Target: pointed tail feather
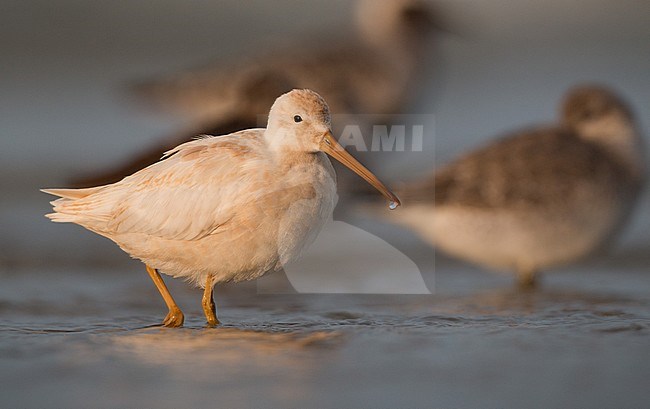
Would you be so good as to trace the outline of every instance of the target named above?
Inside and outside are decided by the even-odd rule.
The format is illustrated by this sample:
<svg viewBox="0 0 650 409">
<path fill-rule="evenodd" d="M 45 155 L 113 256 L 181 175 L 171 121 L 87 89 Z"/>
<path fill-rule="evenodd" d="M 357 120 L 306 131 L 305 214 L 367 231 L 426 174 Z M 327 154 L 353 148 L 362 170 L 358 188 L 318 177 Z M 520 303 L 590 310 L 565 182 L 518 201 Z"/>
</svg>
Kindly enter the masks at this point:
<svg viewBox="0 0 650 409">
<path fill-rule="evenodd" d="M 61 223 L 65 223 L 69 222 L 76 223 L 76 218 L 74 215 L 62 213 L 58 213 L 54 212 L 56 213 L 50 213 L 45 215 L 47 218 L 54 222 Z"/>
<path fill-rule="evenodd" d="M 49 194 L 63 198 L 68 199 L 78 199 L 83 198 L 98 191 L 102 187 L 91 187 L 93 188 L 73 189 L 40 189 L 40 191 Z"/>
<path fill-rule="evenodd" d="M 54 222 L 58 222 L 62 223 L 69 222 L 78 223 L 79 216 L 76 211 L 71 211 L 70 207 L 75 208 L 74 202 L 75 200 L 82 199 L 100 190 L 103 187 L 98 187 L 81 189 L 41 189 L 42 192 L 56 196 L 60 198 L 49 202 L 53 207 L 54 212 L 44 215 Z"/>
</svg>

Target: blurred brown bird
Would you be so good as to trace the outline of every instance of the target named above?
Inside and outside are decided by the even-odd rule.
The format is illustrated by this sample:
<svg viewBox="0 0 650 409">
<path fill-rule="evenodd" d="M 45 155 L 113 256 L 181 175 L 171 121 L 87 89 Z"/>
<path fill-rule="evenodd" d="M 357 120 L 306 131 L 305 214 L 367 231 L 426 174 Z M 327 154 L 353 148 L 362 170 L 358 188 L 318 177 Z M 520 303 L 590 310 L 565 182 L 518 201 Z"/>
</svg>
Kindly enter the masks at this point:
<svg viewBox="0 0 650 409">
<path fill-rule="evenodd" d="M 538 271 L 576 260 L 600 248 L 624 225 L 641 188 L 644 176 L 643 144 L 632 114 L 624 102 L 614 92 L 599 86 L 581 86 L 568 92 L 562 106 L 560 124 L 517 132 L 467 154 L 440 169 L 429 179 L 409 185 L 400 193 L 405 205 L 403 211 L 388 219 L 412 229 L 437 248 L 456 257 L 493 269 L 515 271 L 520 287 L 534 287 Z"/>
<path fill-rule="evenodd" d="M 165 140 L 166 146 L 156 145 L 116 167 L 75 181 L 74 185 L 83 186 L 112 183 L 137 170 L 158 160 L 161 153 L 200 134 L 221 135 L 240 129 L 258 126 L 276 96 L 295 88 L 309 88 L 318 91 L 329 103 L 333 111 L 343 114 L 358 114 L 389 115 L 399 113 L 411 91 L 413 82 L 420 67 L 424 47 L 429 41 L 428 35 L 436 25 L 430 5 L 421 0 L 360 0 L 356 8 L 356 22 L 358 36 L 337 41 L 323 41 L 324 46 L 315 46 L 315 41 L 305 41 L 227 64 L 219 64 L 182 72 L 169 77 L 137 84 L 134 88 L 135 96 L 156 108 L 182 116 L 190 126 Z"/>
</svg>

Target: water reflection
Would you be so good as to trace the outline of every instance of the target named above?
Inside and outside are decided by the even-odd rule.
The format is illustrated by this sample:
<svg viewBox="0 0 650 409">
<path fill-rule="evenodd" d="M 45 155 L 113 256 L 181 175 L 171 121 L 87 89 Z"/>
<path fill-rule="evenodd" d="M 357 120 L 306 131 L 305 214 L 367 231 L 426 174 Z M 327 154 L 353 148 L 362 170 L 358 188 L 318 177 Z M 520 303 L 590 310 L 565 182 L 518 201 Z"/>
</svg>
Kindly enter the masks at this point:
<svg viewBox="0 0 650 409">
<path fill-rule="evenodd" d="M 169 366 L 183 372 L 190 371 L 186 375 L 202 375 L 198 371 L 216 364 L 221 368 L 228 367 L 232 370 L 242 371 L 251 364 L 255 365 L 257 374 L 272 373 L 282 367 L 296 374 L 310 366 L 309 354 L 310 350 L 318 350 L 319 354 L 329 351 L 334 351 L 343 341 L 342 333 L 329 331 L 303 332 L 281 332 L 231 328 L 205 329 L 187 329 L 147 328 L 114 336 L 111 340 L 114 351 L 123 356 L 135 358 L 146 364 Z M 182 363 L 192 363 L 190 368 Z"/>
<path fill-rule="evenodd" d="M 221 398 L 229 399 L 230 395 L 241 397 L 246 394 L 256 400 L 268 394 L 281 401 L 288 402 L 307 399 L 311 388 L 304 382 L 329 361 L 343 343 L 343 338 L 339 332 L 316 331 L 307 333 L 285 332 L 269 332 L 235 328 L 203 329 L 173 329 L 160 328 L 138 330 L 112 337 L 108 355 L 116 355 L 115 359 L 146 367 L 159 368 L 165 382 L 192 382 L 199 389 L 204 386 L 212 388 L 218 384 L 221 388 Z"/>
</svg>

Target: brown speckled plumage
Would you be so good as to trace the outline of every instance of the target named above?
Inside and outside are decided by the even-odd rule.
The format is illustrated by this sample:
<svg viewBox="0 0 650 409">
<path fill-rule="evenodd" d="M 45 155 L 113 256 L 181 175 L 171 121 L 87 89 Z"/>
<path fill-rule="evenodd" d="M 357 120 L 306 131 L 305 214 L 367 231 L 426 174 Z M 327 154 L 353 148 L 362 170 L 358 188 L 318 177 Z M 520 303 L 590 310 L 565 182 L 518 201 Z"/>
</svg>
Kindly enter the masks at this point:
<svg viewBox="0 0 650 409">
<path fill-rule="evenodd" d="M 439 170 L 428 188 L 407 191 L 405 199 L 423 199 L 419 195 L 433 194 L 435 206 L 463 206 L 483 208 L 507 208 L 543 206 L 561 206 L 585 188 L 603 190 L 603 194 L 623 195 L 632 190 L 634 181 L 629 171 L 606 151 L 597 145 L 581 139 L 570 130 L 558 128 L 540 128 L 509 136 L 462 157 Z"/>
<path fill-rule="evenodd" d="M 431 178 L 407 186 L 401 194 L 405 205 L 402 212 L 392 215 L 394 220 L 412 228 L 437 247 L 453 255 L 491 268 L 516 270 L 521 284 L 532 285 L 536 271 L 575 260 L 590 253 L 608 241 L 626 221 L 644 180 L 643 145 L 630 110 L 616 94 L 602 87 L 584 86 L 570 90 L 562 105 L 560 123 L 555 126 L 533 128 L 513 133 L 465 155 L 436 171 Z"/>
</svg>

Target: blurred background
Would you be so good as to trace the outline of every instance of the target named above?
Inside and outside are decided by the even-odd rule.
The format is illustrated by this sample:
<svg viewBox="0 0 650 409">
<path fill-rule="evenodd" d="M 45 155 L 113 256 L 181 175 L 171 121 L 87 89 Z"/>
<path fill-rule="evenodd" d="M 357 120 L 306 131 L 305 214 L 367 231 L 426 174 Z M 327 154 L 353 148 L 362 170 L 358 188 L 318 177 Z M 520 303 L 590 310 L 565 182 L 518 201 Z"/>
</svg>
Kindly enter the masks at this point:
<svg viewBox="0 0 650 409">
<path fill-rule="evenodd" d="M 509 277 L 489 274 L 463 263 L 437 256 L 436 275 L 429 266 L 423 281 L 439 298 L 414 300 L 305 298 L 258 298 L 253 287 L 242 285 L 251 299 L 245 302 L 230 292 L 220 303 L 226 323 L 263 332 L 275 321 L 283 332 L 299 331 L 300 339 L 244 338 L 239 344 L 212 334 L 206 344 L 185 344 L 182 338 L 169 343 L 157 333 L 140 338 L 94 338 L 99 333 L 135 329 L 162 318 L 163 308 L 140 263 L 129 259 L 116 245 L 78 226 L 53 224 L 44 218 L 50 197 L 37 191 L 43 187 L 61 187 L 85 175 L 120 164 L 135 153 L 150 149 L 188 126 L 187 118 L 149 111 L 129 98 L 129 86 L 137 81 L 162 77 L 206 63 L 222 64 L 298 40 L 315 48 L 355 35 L 354 2 L 339 0 L 286 0 L 103 1 L 0 1 L 0 311 L 4 319 L 1 351 L 26 357 L 35 345 L 42 355 L 51 354 L 43 374 L 68 373 L 53 384 L 45 377 L 34 384 L 18 380 L 39 368 L 38 363 L 6 359 L 2 366 L 21 375 L 3 383 L 13 388 L 7 402 L 36 407 L 43 403 L 26 391 L 53 392 L 65 407 L 80 407 L 81 392 L 55 393 L 80 380 L 75 374 L 87 374 L 79 390 L 99 392 L 114 406 L 145 403 L 136 385 L 151 393 L 164 384 L 172 388 L 187 377 L 194 347 L 208 360 L 198 371 L 207 375 L 225 359 L 239 381 L 226 396 L 231 404 L 247 394 L 281 404 L 304 403 L 316 395 L 330 406 L 372 402 L 378 407 L 402 404 L 423 405 L 435 379 L 436 402 L 442 405 L 520 407 L 531 403 L 530 397 L 544 397 L 547 407 L 573 403 L 595 407 L 644 405 L 642 386 L 650 374 L 648 362 L 650 230 L 649 196 L 645 193 L 623 235 L 610 251 L 545 277 L 545 292 L 525 299 L 511 293 L 483 293 L 512 285 Z M 439 27 L 422 48 L 422 70 L 400 113 L 434 117 L 433 131 L 425 135 L 424 151 L 411 155 L 383 155 L 381 162 L 364 157 L 389 184 L 418 178 L 466 150 L 516 128 L 556 121 L 559 99 L 569 87 L 586 81 L 604 83 L 620 93 L 633 108 L 642 132 L 650 130 L 650 2 L 643 0 L 508 1 L 456 0 L 431 2 Z M 411 233 L 363 217 L 351 223 L 379 234 L 406 254 L 404 263 L 412 270 L 409 249 L 433 259 L 430 249 Z M 364 263 L 369 253 L 381 257 L 350 230 L 351 247 L 344 239 L 315 255 L 348 249 L 349 270 L 389 278 L 393 264 L 380 274 L 382 262 Z M 162 394 L 158 405 L 208 404 L 213 385 L 203 381 L 175 397 Z M 196 316 L 187 326 L 201 328 L 198 292 L 169 279 L 171 288 Z M 121 382 L 123 364 L 140 377 L 161 366 L 187 369 L 147 381 Z M 344 330 L 341 340 L 303 340 L 305 327 L 287 324 L 307 320 L 311 330 Z M 70 348 L 59 334 L 50 350 L 32 334 L 49 334 L 48 330 L 78 334 Z M 289 383 L 279 386 L 255 372 L 267 364 L 278 365 Z M 354 367 L 348 360 L 369 373 L 359 371 L 359 389 L 333 394 Z M 367 350 L 368 339 L 377 339 L 369 328 L 396 325 L 408 327 L 398 332 L 383 328 L 388 336 Z M 92 381 L 103 376 L 126 392 L 118 398 Z M 278 343 L 303 350 L 307 363 L 276 349 Z M 225 343 L 232 355 L 214 355 L 210 345 Z M 314 376 L 322 351 L 330 362 L 327 370 Z M 177 353 L 187 361 L 161 359 L 182 344 L 187 348 Z M 411 346 L 398 362 L 391 354 L 405 342 Z M 165 344 L 160 356 L 147 349 L 157 343 Z M 106 347 L 94 361 L 87 350 Z M 413 327 L 401 320 L 401 314 L 411 315 Z M 173 337 L 195 337 L 199 330 Z M 266 386 L 251 392 L 250 383 Z M 129 353 L 144 359 L 141 367 Z M 506 367 L 500 374 L 489 368 Z M 345 334 L 346 324 L 356 330 Z"/>
<path fill-rule="evenodd" d="M 116 166 L 141 151 L 152 149 L 186 126 L 182 117 L 152 113 L 129 99 L 128 86 L 137 81 L 158 78 L 207 63 L 226 64 L 297 40 L 302 48 L 313 35 L 313 48 L 329 46 L 330 40 L 357 36 L 352 1 L 274 2 L 256 1 L 243 5 L 235 1 L 149 2 L 4 2 L 0 3 L 2 66 L 0 81 L 2 104 L 0 181 L 3 191 L 1 222 L 3 226 L 0 259 L 4 264 L 31 263 L 42 257 L 83 258 L 93 248 L 113 261 L 120 251 L 104 244 L 102 239 L 74 226 L 51 225 L 43 217 L 49 198 L 35 191 L 39 187 L 68 185 L 69 181 Z M 414 179 L 462 152 L 507 131 L 534 124 L 555 121 L 559 100 L 569 86 L 593 80 L 609 85 L 623 95 L 636 112 L 642 130 L 647 130 L 650 116 L 649 60 L 647 50 L 650 33 L 646 17 L 650 7 L 647 2 L 627 0 L 616 4 L 601 0 L 522 2 L 436 1 L 434 9 L 442 30 L 434 32 L 423 53 L 422 64 L 427 70 L 417 77 L 417 86 L 402 109 L 402 113 L 432 115 L 435 119 L 434 132 L 426 134 L 423 154 L 386 156 L 381 164 L 369 163 L 389 182 Z M 645 200 L 619 244 L 642 248 L 650 237 L 650 223 Z"/>
</svg>

